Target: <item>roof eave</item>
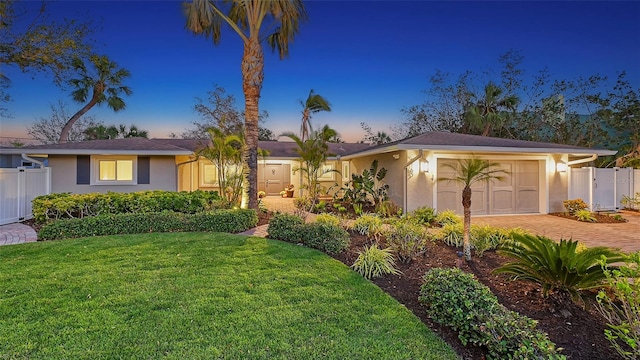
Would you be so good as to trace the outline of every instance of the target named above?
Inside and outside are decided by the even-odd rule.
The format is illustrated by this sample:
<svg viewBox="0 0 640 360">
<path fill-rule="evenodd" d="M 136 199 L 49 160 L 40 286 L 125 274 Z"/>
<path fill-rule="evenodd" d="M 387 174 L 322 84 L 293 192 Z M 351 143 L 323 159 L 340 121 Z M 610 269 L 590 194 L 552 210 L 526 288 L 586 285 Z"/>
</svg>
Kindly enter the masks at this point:
<svg viewBox="0 0 640 360">
<path fill-rule="evenodd" d="M 188 155 L 192 155 L 193 151 L 184 150 L 180 151 L 172 150 L 110 150 L 68 149 L 23 149 L 17 148 L 9 151 L 3 151 L 4 154 L 13 154 L 20 155 L 18 154 L 37 155 L 131 155 L 154 156 L 165 156 Z"/>
</svg>

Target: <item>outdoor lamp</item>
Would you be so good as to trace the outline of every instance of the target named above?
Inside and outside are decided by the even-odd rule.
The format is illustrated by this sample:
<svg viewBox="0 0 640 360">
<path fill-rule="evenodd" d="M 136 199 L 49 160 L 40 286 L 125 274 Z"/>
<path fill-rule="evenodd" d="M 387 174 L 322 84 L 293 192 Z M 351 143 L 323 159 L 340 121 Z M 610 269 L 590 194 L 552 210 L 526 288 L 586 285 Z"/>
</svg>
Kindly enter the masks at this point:
<svg viewBox="0 0 640 360">
<path fill-rule="evenodd" d="M 561 161 L 558 161 L 556 164 L 556 168 L 557 172 L 566 172 L 567 170 L 567 164 Z"/>
</svg>

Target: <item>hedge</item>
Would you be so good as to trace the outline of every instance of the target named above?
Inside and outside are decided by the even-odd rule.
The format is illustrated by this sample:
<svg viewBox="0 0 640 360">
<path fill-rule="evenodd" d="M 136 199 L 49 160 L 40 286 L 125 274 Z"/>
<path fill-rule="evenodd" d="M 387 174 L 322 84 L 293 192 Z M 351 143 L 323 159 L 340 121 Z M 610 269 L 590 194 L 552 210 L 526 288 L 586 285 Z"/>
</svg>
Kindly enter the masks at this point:
<svg viewBox="0 0 640 360">
<path fill-rule="evenodd" d="M 270 219 L 267 231 L 269 238 L 295 243 L 301 243 L 306 246 L 318 249 L 328 254 L 340 253 L 349 247 L 350 238 L 348 233 L 338 225 L 331 223 L 324 222 L 304 223 L 303 219 L 295 215 L 278 213 Z"/>
<path fill-rule="evenodd" d="M 204 213 L 192 214 L 187 214 L 172 212 L 162 212 L 138 214 L 131 213 L 102 215 L 90 217 L 58 220 L 48 223 L 41 228 L 38 234 L 38 240 L 53 240 L 67 238 L 72 238 L 107 235 L 148 233 L 153 232 L 217 232 L 236 233 L 244 231 L 256 226 L 258 219 L 255 210 L 241 209 L 233 209 L 231 210 L 215 210 Z"/>
</svg>

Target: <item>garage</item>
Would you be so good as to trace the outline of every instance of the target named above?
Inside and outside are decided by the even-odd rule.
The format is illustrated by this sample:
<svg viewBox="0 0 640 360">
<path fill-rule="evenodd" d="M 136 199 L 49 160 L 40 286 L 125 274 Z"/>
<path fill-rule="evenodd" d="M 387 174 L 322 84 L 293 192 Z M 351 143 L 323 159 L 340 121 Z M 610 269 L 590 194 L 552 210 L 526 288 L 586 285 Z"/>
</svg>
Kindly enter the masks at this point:
<svg viewBox="0 0 640 360">
<path fill-rule="evenodd" d="M 540 212 L 539 204 L 540 178 L 540 160 L 510 160 L 506 161 L 496 160 L 490 160 L 499 164 L 507 173 L 502 180 L 494 180 L 487 183 L 476 183 L 472 185 L 472 192 L 471 211 L 473 215 L 523 214 Z M 438 181 L 436 195 L 436 210 L 450 209 L 462 214 L 462 185 L 452 181 Z M 458 160 L 448 159 L 438 159 L 437 178 L 453 178 L 454 172 L 444 164 L 456 165 Z"/>
</svg>

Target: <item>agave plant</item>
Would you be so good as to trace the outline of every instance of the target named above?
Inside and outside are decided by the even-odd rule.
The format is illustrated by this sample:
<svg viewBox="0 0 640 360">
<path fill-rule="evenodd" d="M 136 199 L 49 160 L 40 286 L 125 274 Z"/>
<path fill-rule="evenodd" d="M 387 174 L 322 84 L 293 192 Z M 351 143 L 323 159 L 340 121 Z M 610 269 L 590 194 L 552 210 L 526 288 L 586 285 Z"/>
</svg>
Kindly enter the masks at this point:
<svg viewBox="0 0 640 360">
<path fill-rule="evenodd" d="M 578 241 L 568 240 L 563 239 L 557 242 L 542 236 L 514 234 L 514 241 L 508 241 L 501 246 L 498 251 L 503 254 L 515 259 L 516 261 L 508 263 L 494 270 L 495 273 L 504 273 L 513 275 L 515 279 L 530 281 L 541 285 L 543 297 L 554 291 L 565 291 L 569 293 L 574 301 L 580 298 L 580 291 L 601 287 L 605 278 L 605 268 L 599 262 L 602 256 L 606 257 L 606 266 L 623 261 L 627 257 L 617 250 L 606 247 L 593 247 L 578 251 Z"/>
</svg>

